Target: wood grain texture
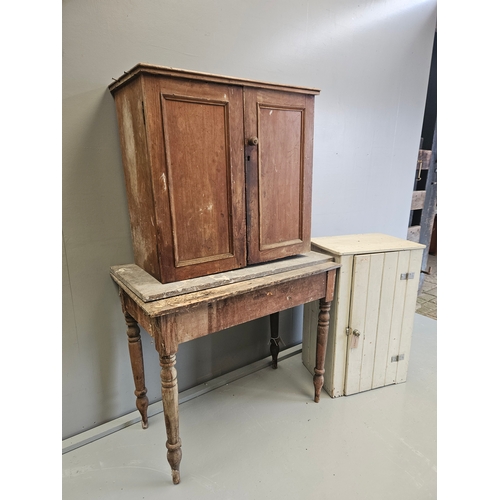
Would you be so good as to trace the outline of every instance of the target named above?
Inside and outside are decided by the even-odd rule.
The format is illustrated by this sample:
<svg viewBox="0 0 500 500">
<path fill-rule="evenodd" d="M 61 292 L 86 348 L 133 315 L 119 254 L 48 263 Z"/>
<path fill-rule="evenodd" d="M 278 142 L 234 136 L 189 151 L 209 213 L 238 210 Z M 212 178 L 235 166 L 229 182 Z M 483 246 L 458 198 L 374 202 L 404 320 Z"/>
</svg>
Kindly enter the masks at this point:
<svg viewBox="0 0 500 500">
<path fill-rule="evenodd" d="M 146 303 L 141 300 L 126 287 L 123 283 L 117 282 L 124 291 L 130 292 L 131 299 L 151 318 L 157 317 L 168 313 L 173 312 L 216 300 L 224 299 L 239 295 L 243 295 L 253 291 L 258 291 L 267 287 L 292 281 L 325 272 L 338 267 L 338 264 L 330 262 L 313 265 L 295 270 L 281 273 L 275 275 L 265 276 L 219 287 L 186 294 Z M 277 311 L 263 312 L 262 316 L 269 314 Z M 308 290 L 302 291 L 307 295 Z"/>
<path fill-rule="evenodd" d="M 308 266 L 221 286 L 215 288 L 145 303 L 121 281 L 112 275 L 119 287 L 123 311 L 127 320 L 129 343 L 138 346 L 139 330 L 137 323 L 141 324 L 154 339 L 160 360 L 162 397 L 167 435 L 167 460 L 171 467 L 173 484 L 178 484 L 180 480 L 180 464 L 182 456 L 179 425 L 177 373 L 175 367 L 178 344 L 270 314 L 272 337 L 275 349 L 270 349 L 277 366 L 279 338 L 279 311 L 321 299 L 320 312 L 318 322 L 315 374 L 313 378 L 314 392 L 314 401 L 319 402 L 323 379 L 328 332 L 330 301 L 325 299 L 334 296 L 335 272 L 340 266 L 330 260 L 308 264 Z M 131 351 L 137 383 L 136 396 L 144 398 L 145 392 L 143 376 L 142 352 L 135 347 Z"/>
<path fill-rule="evenodd" d="M 233 241 L 230 229 L 231 215 L 231 195 L 228 184 L 231 180 L 230 164 L 229 159 L 230 147 L 226 136 L 228 117 L 227 103 L 221 103 L 217 101 L 190 101 L 177 96 L 168 96 L 164 94 L 162 99 L 164 131 L 167 153 L 168 190 L 170 195 L 174 257 L 176 267 L 212 260 L 225 256 L 233 256 Z"/>
<path fill-rule="evenodd" d="M 173 484 L 180 484 L 180 464 L 182 456 L 181 443 L 179 432 L 178 395 L 177 372 L 175 368 L 176 358 L 175 354 L 167 355 L 160 351 L 160 359 L 161 373 L 160 371 L 161 383 L 162 399 L 164 411 L 165 424 L 167 433 L 167 440 L 166 444 L 167 450 L 167 459 L 171 469 Z"/>
<path fill-rule="evenodd" d="M 417 226 L 410 226 L 408 229 L 407 233 L 407 237 L 408 241 L 415 242 L 415 243 L 419 242 L 420 238 L 421 226 L 419 225 Z"/>
<path fill-rule="evenodd" d="M 137 265 L 131 264 L 111 267 L 111 274 L 114 279 L 122 283 L 144 302 L 149 302 L 161 299 L 198 291 L 247 280 L 302 268 L 315 264 L 331 262 L 332 258 L 323 254 L 312 252 L 298 255 L 264 264 L 207 276 L 163 284 L 147 273 Z"/>
<path fill-rule="evenodd" d="M 418 210 L 423 208 L 425 199 L 426 193 L 425 191 L 414 191 L 412 197 L 411 210 Z"/>
<path fill-rule="evenodd" d="M 140 64 L 110 87 L 117 105 L 133 239 L 135 263 L 162 283 L 175 282 L 240 268 L 246 265 L 270 261 L 310 251 L 314 94 L 319 92 L 291 86 L 281 86 Z M 249 137 L 254 137 L 253 146 L 248 142 Z"/>
<path fill-rule="evenodd" d="M 421 169 L 422 170 L 428 170 L 430 167 L 432 152 L 431 150 L 426 150 L 420 149 L 419 151 L 417 165 L 417 171 L 420 167 Z"/>
<path fill-rule="evenodd" d="M 246 178 L 248 262 L 253 263 L 263 262 L 310 250 L 313 114 L 313 100 L 307 96 L 255 89 L 245 89 L 244 99 L 245 107 L 245 137 L 258 137 L 258 145 L 246 145 Z"/>
<path fill-rule="evenodd" d="M 271 106 L 260 105 L 258 114 L 260 143 L 259 148 L 260 153 L 259 164 L 259 186 L 260 248 L 265 250 L 301 241 L 302 231 L 301 209 L 302 167 L 303 109 L 282 109 Z"/>
<path fill-rule="evenodd" d="M 160 283 L 174 282 L 243 267 L 246 263 L 244 166 L 243 157 L 243 114 L 242 89 L 229 86 L 145 76 L 145 114 L 151 145 L 151 165 L 160 258 Z"/>
<path fill-rule="evenodd" d="M 316 350 L 317 323 L 319 312 L 319 301 L 315 301 L 304 306 L 303 326 L 302 359 L 303 363 L 312 375 L 314 375 L 315 358 Z"/>
<path fill-rule="evenodd" d="M 155 225 L 156 217 L 151 175 L 149 145 L 143 111 L 144 107 L 143 84 L 142 77 L 134 81 L 115 96 L 115 101 L 120 137 L 123 164 L 127 194 L 131 231 L 135 263 L 144 269 L 157 279 L 161 278 L 160 271 L 157 234 Z"/>
<path fill-rule="evenodd" d="M 135 388 L 136 406 L 141 415 L 142 428 L 146 429 L 148 426 L 147 410 L 149 403 L 147 396 L 147 389 L 145 385 L 145 379 L 142 346 L 139 327 L 136 320 L 129 314 L 125 312 L 125 318 L 127 326 L 128 345 Z"/>
<path fill-rule="evenodd" d="M 234 326 L 293 307 L 316 300 L 324 296 L 326 291 L 326 272 L 321 273 L 272 284 L 266 287 L 248 288 L 238 294 L 230 295 L 224 294 L 207 301 L 200 298 L 192 303 L 186 302 L 183 307 L 172 310 L 164 310 L 164 314 L 155 309 L 156 316 L 152 318 L 143 309 L 138 315 L 138 321 L 155 339 L 156 346 L 169 353 L 176 352 L 178 344 L 216 332 Z M 135 300 L 130 295 L 126 301 L 129 308 L 137 312 Z M 145 326 L 141 322 L 141 318 L 146 319 Z"/>
<path fill-rule="evenodd" d="M 314 375 L 313 380 L 315 391 L 314 400 L 317 404 L 320 399 L 320 395 L 324 382 L 324 375 L 325 369 L 324 369 L 330 317 L 330 313 L 331 303 L 322 298 L 320 301 L 319 309 L 320 309 L 318 322 L 317 333 L 316 356 L 316 365 L 314 369 L 315 374 Z"/>
<path fill-rule="evenodd" d="M 188 78 L 194 80 L 205 82 L 215 82 L 252 87 L 264 88 L 309 94 L 314 95 L 319 94 L 320 90 L 316 88 L 259 81 L 248 79 L 219 75 L 203 72 L 198 72 L 145 63 L 139 63 L 126 72 L 108 86 L 110 90 L 113 94 L 120 88 L 139 76 L 139 75 L 144 74 L 159 76 L 168 76 L 174 78 Z"/>
</svg>

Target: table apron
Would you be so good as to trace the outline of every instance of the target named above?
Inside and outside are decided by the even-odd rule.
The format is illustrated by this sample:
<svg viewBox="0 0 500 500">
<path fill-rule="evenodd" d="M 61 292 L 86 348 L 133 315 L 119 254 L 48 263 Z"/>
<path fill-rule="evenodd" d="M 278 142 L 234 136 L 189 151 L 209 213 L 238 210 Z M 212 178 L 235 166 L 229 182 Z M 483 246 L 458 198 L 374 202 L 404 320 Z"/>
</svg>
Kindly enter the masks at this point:
<svg viewBox="0 0 500 500">
<path fill-rule="evenodd" d="M 202 303 L 183 310 L 170 313 L 154 318 L 149 317 L 127 294 L 123 292 L 122 301 L 124 307 L 155 340 L 157 344 L 157 348 L 161 346 L 168 352 L 176 352 L 178 344 L 265 316 L 319 299 L 329 295 L 330 282 L 327 278 L 331 272 L 324 272 L 287 282 L 276 284 L 246 293 Z"/>
</svg>

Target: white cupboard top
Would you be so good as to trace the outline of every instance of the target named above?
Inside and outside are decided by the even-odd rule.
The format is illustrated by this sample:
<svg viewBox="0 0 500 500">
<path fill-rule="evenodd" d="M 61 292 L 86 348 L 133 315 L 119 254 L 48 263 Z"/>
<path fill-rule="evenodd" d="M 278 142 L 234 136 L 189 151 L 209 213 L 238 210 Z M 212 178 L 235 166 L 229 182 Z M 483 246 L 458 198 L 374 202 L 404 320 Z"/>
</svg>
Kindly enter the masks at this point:
<svg viewBox="0 0 500 500">
<path fill-rule="evenodd" d="M 425 247 L 425 245 L 384 234 L 378 233 L 371 233 L 367 234 L 357 234 L 337 236 L 319 237 L 315 237 L 311 238 L 311 243 L 315 246 L 334 255 L 351 255 L 393 251 L 420 249 Z"/>
</svg>

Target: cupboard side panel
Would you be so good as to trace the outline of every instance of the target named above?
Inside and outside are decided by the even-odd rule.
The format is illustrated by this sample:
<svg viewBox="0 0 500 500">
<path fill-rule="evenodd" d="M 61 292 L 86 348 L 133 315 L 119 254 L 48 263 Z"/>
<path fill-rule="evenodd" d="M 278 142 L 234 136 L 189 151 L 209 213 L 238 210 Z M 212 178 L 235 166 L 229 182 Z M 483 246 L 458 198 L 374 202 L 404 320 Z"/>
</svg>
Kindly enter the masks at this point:
<svg viewBox="0 0 500 500">
<path fill-rule="evenodd" d="M 347 339 L 345 333 L 349 318 L 350 289 L 352 274 L 352 256 L 345 256 L 341 259 L 334 256 L 334 261 L 340 263 L 341 267 L 337 271 L 334 296 L 331 307 L 330 322 L 325 360 L 324 389 L 332 398 L 344 395 L 344 387 Z M 319 311 L 319 301 L 304 305 L 303 362 L 305 366 L 313 375 L 316 361 L 316 346 Z"/>
<path fill-rule="evenodd" d="M 160 280 L 160 271 L 157 241 L 156 222 L 152 185 L 148 138 L 143 109 L 144 99 L 142 89 L 142 78 L 137 78 L 114 94 L 120 137 L 123 167 L 125 176 L 130 222 L 135 264 L 156 278 Z"/>
</svg>

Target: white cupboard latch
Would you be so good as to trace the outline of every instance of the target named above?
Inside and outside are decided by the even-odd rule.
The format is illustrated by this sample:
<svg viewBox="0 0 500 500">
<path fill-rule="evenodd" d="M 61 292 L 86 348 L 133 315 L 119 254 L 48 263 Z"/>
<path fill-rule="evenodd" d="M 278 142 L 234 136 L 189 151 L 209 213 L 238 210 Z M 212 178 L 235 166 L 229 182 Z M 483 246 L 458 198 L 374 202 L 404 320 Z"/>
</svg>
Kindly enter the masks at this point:
<svg viewBox="0 0 500 500">
<path fill-rule="evenodd" d="M 352 335 L 350 348 L 356 348 L 358 345 L 359 338 L 361 334 L 358 329 L 354 329 L 353 331 L 352 329 Z M 348 337 L 351 333 L 351 328 L 347 326 L 346 330 L 346 334 Z"/>
</svg>

